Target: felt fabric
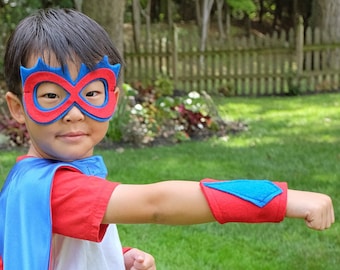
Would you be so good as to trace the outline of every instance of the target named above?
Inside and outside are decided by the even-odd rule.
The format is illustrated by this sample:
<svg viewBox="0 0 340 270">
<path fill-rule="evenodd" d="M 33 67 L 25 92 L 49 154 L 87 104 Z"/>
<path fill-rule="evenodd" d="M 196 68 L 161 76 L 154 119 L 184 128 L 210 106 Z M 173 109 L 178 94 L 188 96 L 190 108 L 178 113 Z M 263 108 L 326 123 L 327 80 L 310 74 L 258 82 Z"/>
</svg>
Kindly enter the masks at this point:
<svg viewBox="0 0 340 270">
<path fill-rule="evenodd" d="M 16 163 L 12 170 L 11 170 L 0 194 L 0 228 L 0 256 L 3 261 L 3 268 L 7 270 L 36 270 L 49 269 L 50 255 L 50 250 L 52 238 L 52 222 L 50 208 L 50 200 L 52 183 L 54 175 L 57 169 L 61 167 L 67 167 L 72 170 L 76 170 L 88 175 L 93 175 L 103 178 L 107 175 L 107 170 L 101 157 L 96 156 L 72 162 L 59 162 L 51 160 L 36 158 L 27 158 Z M 91 162 L 94 166 L 89 167 L 87 162 Z"/>
<path fill-rule="evenodd" d="M 120 69 L 120 64 L 111 65 L 108 61 L 108 57 L 105 56 L 91 71 L 85 64 L 81 64 L 80 70 L 76 80 L 72 80 L 67 67 L 51 67 L 45 64 L 40 57 L 35 66 L 31 68 L 20 67 L 20 71 L 23 90 L 23 99 L 24 107 L 27 113 L 32 120 L 39 124 L 50 124 L 64 117 L 74 105 L 86 115 L 98 121 L 108 121 L 112 116 L 116 107 L 118 99 L 118 91 L 115 90 Z M 66 91 L 66 98 L 59 104 L 52 108 L 45 108 L 40 105 L 37 99 L 37 89 L 42 82 L 47 82 L 56 84 Z M 105 100 L 102 105 L 98 106 L 94 105 L 89 102 L 82 96 L 82 92 L 87 85 L 96 80 L 100 81 L 104 84 L 105 90 Z"/>
<path fill-rule="evenodd" d="M 200 187 L 215 218 L 219 223 L 234 222 L 259 223 L 262 222 L 279 222 L 283 220 L 286 212 L 287 198 L 287 183 L 283 182 L 270 182 L 266 180 L 244 180 L 222 181 L 218 181 L 211 179 L 203 179 L 200 183 Z"/>
<path fill-rule="evenodd" d="M 204 183 L 205 186 L 228 193 L 243 199 L 252 203 L 260 207 L 263 207 L 275 197 L 283 192 L 278 186 L 271 182 L 267 180 L 262 180 L 258 181 L 252 180 L 235 180 L 233 181 L 222 181 L 218 182 Z"/>
</svg>

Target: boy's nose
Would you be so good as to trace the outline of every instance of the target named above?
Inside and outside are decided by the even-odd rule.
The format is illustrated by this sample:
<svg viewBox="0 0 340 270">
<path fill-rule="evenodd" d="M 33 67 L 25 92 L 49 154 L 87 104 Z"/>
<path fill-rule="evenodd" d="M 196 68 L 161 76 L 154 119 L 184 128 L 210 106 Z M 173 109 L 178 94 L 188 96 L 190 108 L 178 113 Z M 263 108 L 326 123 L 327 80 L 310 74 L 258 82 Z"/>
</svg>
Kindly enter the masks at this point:
<svg viewBox="0 0 340 270">
<path fill-rule="evenodd" d="M 67 122 L 80 121 L 84 120 L 85 116 L 81 110 L 78 108 L 79 107 L 73 106 L 64 117 L 63 120 Z"/>
</svg>

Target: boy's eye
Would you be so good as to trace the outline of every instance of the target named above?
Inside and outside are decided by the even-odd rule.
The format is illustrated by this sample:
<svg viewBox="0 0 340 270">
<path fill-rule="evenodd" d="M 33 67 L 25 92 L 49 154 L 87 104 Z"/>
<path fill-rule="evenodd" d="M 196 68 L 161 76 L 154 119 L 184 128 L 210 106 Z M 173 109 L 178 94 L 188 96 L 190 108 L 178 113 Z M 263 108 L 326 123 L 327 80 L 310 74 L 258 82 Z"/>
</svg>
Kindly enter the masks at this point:
<svg viewBox="0 0 340 270">
<path fill-rule="evenodd" d="M 85 100 L 89 103 L 94 106 L 99 106 L 103 105 L 106 99 L 106 92 L 104 82 L 100 80 L 95 80 L 97 81 L 93 81 L 90 83 L 82 90 L 81 94 Z"/>
<path fill-rule="evenodd" d="M 63 88 L 56 84 L 48 82 L 42 82 L 38 87 L 36 91 L 36 99 L 38 103 L 42 108 L 49 109 L 53 108 L 57 106 L 63 102 L 66 98 L 68 94 L 67 93 Z"/>
<path fill-rule="evenodd" d="M 93 97 L 101 93 L 97 91 L 90 91 L 86 93 L 86 97 Z"/>
<path fill-rule="evenodd" d="M 57 98 L 57 94 L 53 93 L 48 93 L 44 94 L 45 99 L 46 98 L 53 99 Z"/>
</svg>

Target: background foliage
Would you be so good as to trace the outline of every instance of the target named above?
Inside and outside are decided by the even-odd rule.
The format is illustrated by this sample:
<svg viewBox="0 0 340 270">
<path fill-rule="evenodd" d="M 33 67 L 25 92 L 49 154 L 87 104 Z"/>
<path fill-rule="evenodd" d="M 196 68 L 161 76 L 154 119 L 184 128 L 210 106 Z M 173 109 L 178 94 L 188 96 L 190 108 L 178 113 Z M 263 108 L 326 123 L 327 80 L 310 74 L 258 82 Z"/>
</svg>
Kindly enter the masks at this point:
<svg viewBox="0 0 340 270">
<path fill-rule="evenodd" d="M 97 153 L 103 155 L 109 170 L 109 179 L 126 183 L 145 183 L 167 179 L 185 179 L 197 181 L 205 177 L 220 179 L 251 178 L 263 178 L 288 181 L 290 188 L 310 190 L 328 193 L 333 199 L 336 215 L 340 215 L 339 146 L 340 131 L 339 114 L 339 95 L 323 95 L 302 97 L 249 99 L 235 98 L 215 98 L 222 119 L 245 123 L 249 130 L 234 136 L 229 135 L 198 142 L 194 141 L 169 147 L 114 149 L 106 150 L 98 149 Z M 156 257 L 158 268 L 163 270 L 172 269 L 253 269 L 257 270 L 314 269 L 336 270 L 339 266 L 340 243 L 339 238 L 340 230 L 338 222 L 329 230 L 322 232 L 309 231 L 301 220 L 287 220 L 280 224 L 249 225 L 245 224 L 227 224 L 223 226 L 216 224 L 177 227 L 150 225 L 119 225 L 121 238 L 124 245 L 135 246 L 151 253 Z M 312 15 L 311 2 L 327 2 L 327 0 L 301 1 L 260 0 L 252 2 L 256 5 L 256 12 L 238 12 L 236 8 L 231 12 L 234 34 L 238 35 L 247 33 L 251 30 L 259 34 L 269 32 L 273 29 L 293 27 L 296 14 L 293 10 L 297 11 L 305 17 L 305 23 L 309 23 Z M 62 6 L 73 5 L 72 1 L 0 0 L 1 54 L 4 42 L 17 21 L 36 8 L 58 5 Z M 142 107 L 142 113 L 131 116 L 143 119 L 144 124 L 150 124 L 149 115 L 154 114 L 155 103 L 147 103 L 149 95 L 143 95 L 140 103 L 135 102 L 139 88 L 134 85 L 121 104 L 119 115 L 124 116 L 117 119 L 122 123 L 115 126 L 124 128 L 131 117 L 125 113 L 139 103 Z M 173 18 L 177 23 L 186 22 L 197 23 L 194 9 L 196 1 L 184 1 L 176 0 Z M 24 149 L 14 151 L 2 151 L 0 157 L 0 182 L 4 179 L 15 161 L 16 156 L 23 153 Z M 152 1 L 151 15 L 152 23 L 165 22 L 168 16 L 163 5 L 166 1 Z M 131 22 L 131 1 L 127 1 L 127 22 Z M 121 136 L 121 128 L 108 132 L 114 136 Z M 163 113 L 176 114 L 169 105 Z M 160 80 L 161 88 L 167 90 L 166 83 Z M 152 83 L 152 88 L 160 86 Z M 145 90 L 150 85 L 142 85 Z M 131 105 L 129 97 L 134 97 Z M 328 18 L 335 18 L 340 16 L 328 16 Z M 239 4 L 244 1 L 232 1 Z M 94 5 L 98 5 L 98 1 L 94 1 Z M 213 14 L 217 10 L 213 6 Z M 335 28 L 339 24 L 333 23 Z"/>
<path fill-rule="evenodd" d="M 147 86 L 144 81 L 139 83 L 142 88 L 153 88 L 151 95 L 144 89 L 137 92 L 138 102 L 131 107 L 128 100 L 122 100 L 122 105 L 118 111 L 119 117 L 115 119 L 109 130 L 108 137 L 114 140 L 119 140 L 124 136 L 127 141 L 148 143 L 153 141 L 158 137 L 166 138 L 170 141 L 179 141 L 186 140 L 190 137 L 194 137 L 197 132 L 202 134 L 201 130 L 220 131 L 223 124 L 216 121 L 216 115 L 211 115 L 212 111 L 216 111 L 213 107 L 202 103 L 207 102 L 201 92 L 199 100 L 186 97 L 175 97 L 170 94 L 159 96 L 160 91 L 168 91 L 172 81 L 162 78 L 160 73 L 158 79 Z M 239 35 L 249 34 L 251 30 L 259 34 L 269 32 L 277 28 L 287 29 L 294 27 L 295 17 L 299 14 L 304 17 L 307 24 L 314 15 L 315 11 L 309 1 L 297 1 L 263 0 L 259 1 L 245 0 L 240 1 L 228 0 L 215 0 L 209 19 L 211 23 L 210 31 L 217 31 L 217 24 L 219 31 L 224 31 L 220 26 L 223 22 L 226 32 L 230 32 L 229 20 L 236 31 L 232 34 Z M 147 0 L 135 1 L 125 1 L 126 9 L 125 24 L 135 23 L 136 18 L 133 14 L 134 2 L 139 2 L 139 15 L 141 15 L 141 23 L 147 25 L 149 23 L 158 24 L 174 22 L 178 24 L 193 24 L 202 25 L 202 17 L 206 0 L 198 1 L 173 1 Z M 93 8 L 99 6 L 91 0 L 78 1 L 66 0 L 0 0 L 0 56 L 3 55 L 5 42 L 19 20 L 37 9 L 51 7 L 78 7 L 80 2 Z M 11 118 L 7 116 L 7 112 L 3 110 L 0 116 L 2 134 L 10 137 L 13 144 L 27 144 L 28 138 L 22 126 L 15 127 Z M 0 75 L 0 93 L 4 91 L 4 85 Z M 3 94 L 0 98 L 0 107 L 4 105 Z M 118 29 L 122 29 L 123 25 L 117 20 Z M 99 18 L 104 16 L 94 12 L 93 15 Z M 184 102 L 189 100 L 195 102 L 190 105 Z M 2 70 L 2 56 L 0 62 L 0 74 Z M 136 36 L 136 27 L 134 27 L 133 36 Z M 130 38 L 131 43 L 136 38 Z M 158 88 L 158 94 L 153 92 Z M 103 13 L 104 8 L 98 10 Z M 111 20 L 116 20 L 115 15 Z"/>
<path fill-rule="evenodd" d="M 169 147 L 165 146 L 149 148 L 97 149 L 96 153 L 103 156 L 109 171 L 109 180 L 134 184 L 151 182 L 169 179 L 183 179 L 197 181 L 205 177 L 220 179 L 254 178 L 287 181 L 291 189 L 310 190 L 327 193 L 333 198 L 336 217 L 340 216 L 340 168 L 339 164 L 340 156 L 339 148 L 340 138 L 340 102 L 338 93 L 300 97 L 234 98 L 221 98 L 216 101 L 221 116 L 227 120 L 247 122 L 248 130 L 237 134 L 198 142 L 194 141 Z M 191 226 L 131 225 L 119 225 L 120 236 L 123 245 L 138 247 L 152 253 L 156 258 L 158 269 L 165 270 L 216 270 L 234 269 L 273 270 L 301 269 L 306 270 L 337 270 L 340 263 L 340 226 L 338 221 L 330 229 L 322 232 L 310 230 L 306 227 L 303 220 L 287 219 L 281 224 L 207 224 Z M 17 156 L 24 153 L 23 149 L 19 151 L 2 152 L 0 156 L 0 185 L 14 163 Z"/>
</svg>

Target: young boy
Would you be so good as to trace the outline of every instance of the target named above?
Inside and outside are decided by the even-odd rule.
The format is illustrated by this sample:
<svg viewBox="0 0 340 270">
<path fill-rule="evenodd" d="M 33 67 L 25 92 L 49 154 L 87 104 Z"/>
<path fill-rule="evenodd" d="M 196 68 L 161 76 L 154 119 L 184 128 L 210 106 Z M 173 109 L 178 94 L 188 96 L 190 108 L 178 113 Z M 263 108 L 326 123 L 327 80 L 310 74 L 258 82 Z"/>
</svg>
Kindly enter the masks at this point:
<svg viewBox="0 0 340 270">
<path fill-rule="evenodd" d="M 12 116 L 20 123 L 25 123 L 30 134 L 31 142 L 27 155 L 20 157 L 8 176 L 0 196 L 0 255 L 4 269 L 125 269 L 123 255 L 115 224 L 129 223 L 194 224 L 217 221 L 221 223 L 232 222 L 280 222 L 286 217 L 304 219 L 308 227 L 318 230 L 328 229 L 335 220 L 331 199 L 323 194 L 288 189 L 286 183 L 260 180 L 217 181 L 208 178 L 200 181 L 167 181 L 144 185 L 129 185 L 105 180 L 107 172 L 101 156 L 93 156 L 94 148 L 104 137 L 118 101 L 117 80 L 122 59 L 105 32 L 97 23 L 81 13 L 65 9 L 53 9 L 42 11 L 25 19 L 19 24 L 9 40 L 5 56 L 5 74 L 9 91 L 5 97 Z M 130 262 L 126 269 L 144 269 L 143 266 L 133 268 Z M 151 256 L 140 251 L 140 255 L 152 260 Z"/>
</svg>

